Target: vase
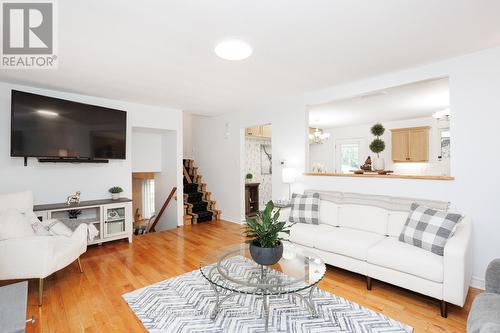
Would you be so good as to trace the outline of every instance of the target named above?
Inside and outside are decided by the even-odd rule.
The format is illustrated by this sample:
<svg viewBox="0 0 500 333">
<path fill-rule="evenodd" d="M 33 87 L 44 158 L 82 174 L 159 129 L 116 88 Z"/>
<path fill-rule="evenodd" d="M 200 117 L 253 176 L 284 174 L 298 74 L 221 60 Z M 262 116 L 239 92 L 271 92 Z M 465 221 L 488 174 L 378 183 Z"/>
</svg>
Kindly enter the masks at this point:
<svg viewBox="0 0 500 333">
<path fill-rule="evenodd" d="M 114 193 L 110 194 L 112 195 L 112 200 L 118 200 L 120 197 L 120 193 Z"/>
<path fill-rule="evenodd" d="M 378 158 L 374 158 L 373 167 L 375 171 L 381 171 L 385 169 L 385 162 L 384 158 L 380 158 L 376 157 Z"/>
<path fill-rule="evenodd" d="M 281 258 L 283 253 L 283 245 L 281 241 L 276 247 L 268 248 L 260 247 L 257 242 L 252 242 L 249 247 L 251 255 L 254 261 L 258 264 L 267 266 L 276 264 Z"/>
</svg>

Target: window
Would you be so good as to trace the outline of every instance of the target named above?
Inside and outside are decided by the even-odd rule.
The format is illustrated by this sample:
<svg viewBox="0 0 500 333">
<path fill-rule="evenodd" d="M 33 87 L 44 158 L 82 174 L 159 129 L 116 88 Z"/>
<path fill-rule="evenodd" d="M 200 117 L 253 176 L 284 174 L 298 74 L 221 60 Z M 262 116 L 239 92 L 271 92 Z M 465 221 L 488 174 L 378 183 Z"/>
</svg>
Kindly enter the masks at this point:
<svg viewBox="0 0 500 333">
<path fill-rule="evenodd" d="M 353 170 L 360 169 L 361 159 L 361 140 L 338 140 L 336 146 L 336 172 L 345 173 L 349 173 Z"/>
<path fill-rule="evenodd" d="M 143 181 L 142 188 L 143 213 L 143 218 L 147 219 L 148 218 L 149 218 L 155 214 L 155 183 L 154 179 L 147 179 Z"/>
</svg>

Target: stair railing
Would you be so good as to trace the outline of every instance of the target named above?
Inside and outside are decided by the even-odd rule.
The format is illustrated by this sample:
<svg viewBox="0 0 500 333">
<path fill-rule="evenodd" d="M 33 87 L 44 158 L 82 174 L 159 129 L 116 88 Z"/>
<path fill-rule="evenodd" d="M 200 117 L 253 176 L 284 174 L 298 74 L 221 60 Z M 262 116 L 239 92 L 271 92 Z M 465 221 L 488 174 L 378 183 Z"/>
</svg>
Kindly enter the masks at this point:
<svg viewBox="0 0 500 333">
<path fill-rule="evenodd" d="M 177 189 L 177 187 L 173 187 L 171 191 L 163 205 L 156 217 L 154 221 L 149 230 L 149 232 L 156 232 L 155 228 L 162 215 L 173 197 Z"/>
</svg>

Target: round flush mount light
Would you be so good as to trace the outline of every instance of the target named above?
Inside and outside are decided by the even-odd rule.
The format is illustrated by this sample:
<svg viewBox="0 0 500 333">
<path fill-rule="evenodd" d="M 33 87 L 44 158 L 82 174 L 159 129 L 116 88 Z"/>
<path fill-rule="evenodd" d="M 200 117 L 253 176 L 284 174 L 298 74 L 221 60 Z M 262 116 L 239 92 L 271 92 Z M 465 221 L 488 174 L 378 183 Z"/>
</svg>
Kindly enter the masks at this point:
<svg viewBox="0 0 500 333">
<path fill-rule="evenodd" d="M 223 41 L 216 45 L 214 51 L 221 59 L 236 61 L 245 59 L 249 57 L 252 53 L 252 48 L 246 43 L 240 40 L 234 39 L 230 39 L 232 40 L 227 40 Z"/>
</svg>

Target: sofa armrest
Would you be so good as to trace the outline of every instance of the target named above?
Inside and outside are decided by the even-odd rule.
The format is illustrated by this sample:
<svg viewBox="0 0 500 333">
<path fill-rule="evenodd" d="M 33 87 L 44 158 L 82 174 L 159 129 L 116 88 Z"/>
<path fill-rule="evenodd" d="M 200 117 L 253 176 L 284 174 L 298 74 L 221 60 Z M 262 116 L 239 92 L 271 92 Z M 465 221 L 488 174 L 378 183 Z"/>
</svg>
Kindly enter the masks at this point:
<svg viewBox="0 0 500 333">
<path fill-rule="evenodd" d="M 495 259 L 489 264 L 487 269 L 485 278 L 486 292 L 500 294 L 500 259 Z"/>
<path fill-rule="evenodd" d="M 291 207 L 286 207 L 284 208 L 280 208 L 280 216 L 279 221 L 283 221 L 286 222 L 286 226 L 290 226 L 292 224 L 289 220 L 290 213 L 291 211 Z M 285 240 L 289 240 L 289 235 L 285 233 L 281 233 L 280 236 L 281 237 Z"/>
<path fill-rule="evenodd" d="M 444 274 L 443 279 L 443 300 L 459 306 L 463 306 L 465 302 L 470 284 L 472 275 L 472 222 L 470 218 L 464 216 L 464 219 L 458 224 L 454 234 L 447 242 L 444 250 L 443 263 L 443 270 Z"/>
<path fill-rule="evenodd" d="M 54 255 L 54 244 L 52 236 L 30 236 L 32 237 L 19 238 L 4 240 L 0 241 L 0 280 L 16 279 L 45 278 L 50 272 L 50 268 Z"/>
<path fill-rule="evenodd" d="M 286 221 L 288 226 L 292 224 L 289 220 L 290 215 L 291 211 L 291 207 L 280 208 L 280 216 L 279 220 L 282 221 Z"/>
</svg>

